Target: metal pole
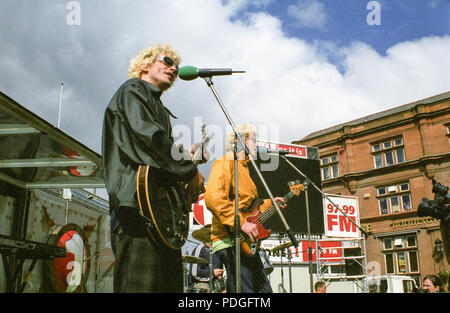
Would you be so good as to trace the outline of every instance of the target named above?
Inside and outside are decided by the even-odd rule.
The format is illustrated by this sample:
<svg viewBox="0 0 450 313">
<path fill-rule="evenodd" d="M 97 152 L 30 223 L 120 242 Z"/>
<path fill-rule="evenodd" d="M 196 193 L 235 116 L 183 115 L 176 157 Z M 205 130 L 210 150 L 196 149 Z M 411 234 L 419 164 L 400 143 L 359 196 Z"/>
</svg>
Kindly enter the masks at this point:
<svg viewBox="0 0 450 313">
<path fill-rule="evenodd" d="M 366 245 L 366 241 L 364 235 L 362 238 L 363 242 L 364 252 L 364 271 L 365 275 L 364 284 L 365 292 L 369 292 L 368 276 L 367 265 L 367 260 Z"/>
<path fill-rule="evenodd" d="M 307 229 L 308 233 L 308 250 L 309 266 L 310 286 L 310 292 L 312 293 L 314 292 L 313 287 L 313 277 L 312 258 L 311 237 L 310 223 L 309 204 L 308 191 L 309 181 L 305 179 L 304 186 L 305 190 L 306 208 Z"/>
<path fill-rule="evenodd" d="M 237 142 L 234 145 L 234 163 L 235 167 L 234 171 L 235 179 L 235 218 L 234 222 L 235 232 L 235 263 L 236 261 L 235 271 L 236 293 L 241 293 L 241 270 L 240 266 L 241 262 L 240 249 L 240 223 L 239 208 L 238 175 L 238 161 Z"/>
<path fill-rule="evenodd" d="M 210 293 L 213 293 L 213 258 L 212 247 L 212 243 L 210 240 L 209 245 L 209 251 L 210 255 L 209 274 L 209 279 Z"/>
<path fill-rule="evenodd" d="M 288 254 L 288 260 L 289 276 L 289 282 L 290 292 L 291 294 L 293 290 L 292 287 L 292 271 L 291 267 L 292 261 L 291 263 L 292 257 L 292 256 L 291 252 L 289 248 L 287 248 Z"/>
<path fill-rule="evenodd" d="M 58 114 L 57 127 L 59 130 L 60 126 L 61 115 L 62 105 L 62 99 L 64 83 L 61 83 L 60 93 L 59 106 Z"/>
<path fill-rule="evenodd" d="M 188 272 L 187 265 L 185 261 L 183 261 L 183 281 L 184 289 L 184 293 L 188 293 L 189 290 L 188 285 Z"/>
<path fill-rule="evenodd" d="M 204 77 L 205 81 L 213 93 L 220 106 L 232 128 L 235 133 L 237 140 L 234 145 L 234 153 L 235 175 L 235 211 L 234 228 L 235 240 L 235 274 L 236 294 L 241 292 L 240 257 L 240 227 L 239 204 L 238 181 L 238 169 L 237 144 L 239 143 L 245 150 L 245 143 L 241 135 L 237 131 L 236 127 L 214 87 L 211 77 Z"/>
</svg>

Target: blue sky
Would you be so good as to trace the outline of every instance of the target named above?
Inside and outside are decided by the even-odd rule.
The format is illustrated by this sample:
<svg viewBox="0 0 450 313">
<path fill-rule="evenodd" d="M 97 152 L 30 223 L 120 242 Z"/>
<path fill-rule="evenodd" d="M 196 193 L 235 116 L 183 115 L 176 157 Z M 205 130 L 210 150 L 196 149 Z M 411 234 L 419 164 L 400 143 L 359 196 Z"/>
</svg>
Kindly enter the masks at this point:
<svg viewBox="0 0 450 313">
<path fill-rule="evenodd" d="M 263 8 L 267 13 L 277 17 L 283 22 L 282 27 L 287 36 L 297 37 L 310 42 L 318 40 L 331 41 L 341 46 L 349 45 L 352 41 L 359 41 L 369 44 L 381 55 L 385 55 L 388 48 L 399 42 L 414 40 L 427 36 L 441 36 L 450 33 L 450 1 L 442 0 L 384 0 L 376 1 L 380 6 L 380 25 L 368 25 L 367 16 L 375 10 L 373 6 L 367 7 L 369 0 L 292 0 L 284 1 L 270 1 Z M 261 7 L 255 6 L 249 9 L 245 13 L 260 11 Z M 304 14 L 295 14 L 296 8 Z"/>
</svg>

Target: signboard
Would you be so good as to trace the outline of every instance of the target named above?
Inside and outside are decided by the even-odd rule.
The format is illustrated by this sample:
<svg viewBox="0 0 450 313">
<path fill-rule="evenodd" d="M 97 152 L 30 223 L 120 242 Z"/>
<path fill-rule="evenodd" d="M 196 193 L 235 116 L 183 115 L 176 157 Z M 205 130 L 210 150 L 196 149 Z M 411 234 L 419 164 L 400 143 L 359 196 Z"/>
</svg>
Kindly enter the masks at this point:
<svg viewBox="0 0 450 313">
<path fill-rule="evenodd" d="M 256 145 L 261 146 L 268 148 L 272 150 L 278 150 L 287 151 L 290 153 L 287 155 L 292 156 L 304 158 L 307 158 L 307 147 L 305 146 L 298 145 L 292 144 L 274 143 L 270 142 L 258 141 Z"/>
<path fill-rule="evenodd" d="M 197 202 L 192 205 L 192 211 L 190 214 L 190 224 L 192 229 L 197 229 L 212 223 L 212 214 L 207 208 L 205 204 L 204 198 L 204 194 L 201 194 L 199 197 Z"/>
<path fill-rule="evenodd" d="M 291 262 L 294 264 L 301 264 L 308 263 L 309 261 L 308 253 L 309 241 L 299 241 L 299 245 L 297 248 L 291 247 L 271 252 L 270 250 L 280 245 L 278 240 L 272 240 L 268 239 L 263 242 L 263 248 L 268 251 L 269 259 L 273 264 L 288 263 L 288 252 L 291 256 Z M 343 256 L 342 241 L 311 240 L 311 244 L 312 262 L 317 262 L 317 257 L 319 256 L 321 262 L 328 263 L 343 263 Z"/>
<path fill-rule="evenodd" d="M 90 264 L 89 260 L 90 258 L 89 245 L 82 229 L 77 224 L 68 224 L 55 227 L 50 236 L 48 242 L 49 244 L 58 246 L 66 249 L 66 258 L 57 258 L 46 260 L 44 266 L 46 274 L 47 284 L 50 292 L 72 293 L 73 292 L 83 292 L 85 287 L 89 272 Z"/>
<path fill-rule="evenodd" d="M 359 217 L 358 197 L 354 197 L 337 195 L 327 195 L 347 216 L 341 213 L 328 199 L 324 197 L 323 200 L 325 231 L 326 236 L 331 237 L 354 238 L 360 238 L 360 232 L 356 225 L 351 222 L 349 218 L 357 224 L 359 225 L 360 222 Z"/>
<path fill-rule="evenodd" d="M 324 241 L 318 242 L 318 246 L 316 241 L 311 241 L 312 257 L 312 262 L 317 262 L 317 254 L 322 262 L 329 263 L 337 263 L 335 262 L 342 263 L 342 245 L 340 241 Z M 309 262 L 308 252 L 309 242 L 307 241 L 302 241 L 301 244 L 304 262 Z"/>
</svg>

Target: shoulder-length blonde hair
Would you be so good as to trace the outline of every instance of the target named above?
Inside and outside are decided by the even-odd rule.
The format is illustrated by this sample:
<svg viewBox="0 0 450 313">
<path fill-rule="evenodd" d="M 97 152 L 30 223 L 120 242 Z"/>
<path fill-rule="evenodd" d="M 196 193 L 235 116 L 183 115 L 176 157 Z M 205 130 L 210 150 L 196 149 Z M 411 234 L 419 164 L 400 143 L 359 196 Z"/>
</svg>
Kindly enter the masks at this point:
<svg viewBox="0 0 450 313">
<path fill-rule="evenodd" d="M 146 67 L 154 62 L 159 55 L 165 55 L 170 57 L 174 60 L 177 65 L 182 61 L 178 53 L 168 44 L 159 44 L 159 43 L 151 47 L 146 48 L 140 51 L 134 58 L 130 60 L 128 71 L 128 78 L 140 78 L 142 74 L 141 67 L 142 66 Z"/>
<path fill-rule="evenodd" d="M 253 137 L 257 137 L 258 133 L 256 128 L 254 125 L 250 123 L 251 124 L 240 125 L 236 127 L 238 133 L 242 136 L 245 141 L 246 138 Z M 226 150 L 228 151 L 232 151 L 232 146 L 236 139 L 237 139 L 235 134 L 234 131 L 232 131 L 226 134 Z"/>
</svg>

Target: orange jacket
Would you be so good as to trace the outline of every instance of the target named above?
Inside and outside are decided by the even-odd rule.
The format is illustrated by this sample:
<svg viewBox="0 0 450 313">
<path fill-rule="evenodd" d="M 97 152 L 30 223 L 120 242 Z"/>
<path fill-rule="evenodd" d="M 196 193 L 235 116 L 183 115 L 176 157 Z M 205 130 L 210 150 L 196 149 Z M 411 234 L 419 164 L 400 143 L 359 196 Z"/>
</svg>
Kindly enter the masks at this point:
<svg viewBox="0 0 450 313">
<path fill-rule="evenodd" d="M 213 163 L 210 175 L 208 181 L 204 198 L 206 206 L 212 213 L 211 238 L 213 242 L 220 239 L 229 238 L 233 238 L 235 207 L 234 195 L 235 193 L 234 162 L 232 153 L 227 154 Z M 258 196 L 257 189 L 249 174 L 248 165 L 248 159 L 238 161 L 239 210 L 249 208 Z M 259 209 L 262 213 L 272 205 L 271 199 L 266 199 Z M 240 218 L 240 226 L 246 221 L 242 218 Z"/>
</svg>

